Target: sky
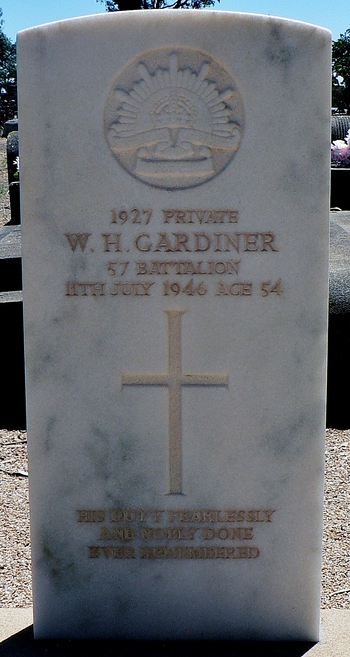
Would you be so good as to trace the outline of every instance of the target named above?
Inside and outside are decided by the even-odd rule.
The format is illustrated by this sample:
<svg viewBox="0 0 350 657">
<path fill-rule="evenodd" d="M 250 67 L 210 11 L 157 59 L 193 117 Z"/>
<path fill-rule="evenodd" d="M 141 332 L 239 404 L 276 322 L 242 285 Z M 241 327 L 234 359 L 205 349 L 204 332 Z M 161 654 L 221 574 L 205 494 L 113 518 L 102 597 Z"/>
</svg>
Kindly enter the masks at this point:
<svg viewBox="0 0 350 657">
<path fill-rule="evenodd" d="M 350 0 L 221 0 L 220 4 L 216 2 L 215 9 L 222 10 L 266 14 L 290 18 L 316 24 L 330 29 L 335 40 L 350 27 Z M 40 24 L 72 17 L 100 13 L 104 13 L 104 4 L 91 0 L 0 0 L 0 6 L 3 11 L 3 32 L 14 42 L 18 31 Z"/>
</svg>

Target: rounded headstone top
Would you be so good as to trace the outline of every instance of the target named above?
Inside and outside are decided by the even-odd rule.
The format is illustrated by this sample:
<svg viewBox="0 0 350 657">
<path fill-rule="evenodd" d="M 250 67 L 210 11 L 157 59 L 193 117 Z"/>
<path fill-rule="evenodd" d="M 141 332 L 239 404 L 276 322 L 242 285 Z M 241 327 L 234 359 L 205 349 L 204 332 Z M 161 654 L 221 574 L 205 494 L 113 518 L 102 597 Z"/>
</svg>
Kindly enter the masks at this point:
<svg viewBox="0 0 350 657">
<path fill-rule="evenodd" d="M 333 115 L 331 118 L 331 138 L 332 142 L 339 140 L 344 140 L 350 128 L 350 115 Z"/>
<path fill-rule="evenodd" d="M 7 137 L 11 131 L 18 131 L 18 119 L 12 119 L 5 122 L 3 132 L 3 137 Z"/>
</svg>

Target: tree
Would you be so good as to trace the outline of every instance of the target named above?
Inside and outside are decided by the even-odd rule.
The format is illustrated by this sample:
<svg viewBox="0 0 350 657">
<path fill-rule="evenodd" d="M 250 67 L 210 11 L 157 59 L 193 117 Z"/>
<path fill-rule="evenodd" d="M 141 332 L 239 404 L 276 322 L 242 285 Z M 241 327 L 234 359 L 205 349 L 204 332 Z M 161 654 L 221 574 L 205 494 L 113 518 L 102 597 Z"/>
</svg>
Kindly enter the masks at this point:
<svg viewBox="0 0 350 657">
<path fill-rule="evenodd" d="M 339 39 L 333 42 L 332 63 L 332 105 L 342 111 L 349 111 L 350 103 L 350 29 L 347 29 L 344 34 L 341 34 Z"/>
<path fill-rule="evenodd" d="M 16 47 L 4 33 L 3 30 L 2 10 L 0 7 L 0 122 L 3 126 L 4 122 L 17 114 L 17 99 L 16 80 L 17 76 L 16 61 Z"/>
<path fill-rule="evenodd" d="M 187 8 L 198 9 L 215 5 L 215 0 L 138 0 L 96 0 L 103 3 L 104 3 L 107 11 L 109 12 L 130 10 L 149 9 L 153 9 L 174 8 L 172 9 Z"/>
<path fill-rule="evenodd" d="M 16 81 L 16 47 L 4 33 L 2 27 L 4 22 L 2 18 L 3 13 L 0 7 L 0 86 L 6 89 L 7 85 Z"/>
</svg>

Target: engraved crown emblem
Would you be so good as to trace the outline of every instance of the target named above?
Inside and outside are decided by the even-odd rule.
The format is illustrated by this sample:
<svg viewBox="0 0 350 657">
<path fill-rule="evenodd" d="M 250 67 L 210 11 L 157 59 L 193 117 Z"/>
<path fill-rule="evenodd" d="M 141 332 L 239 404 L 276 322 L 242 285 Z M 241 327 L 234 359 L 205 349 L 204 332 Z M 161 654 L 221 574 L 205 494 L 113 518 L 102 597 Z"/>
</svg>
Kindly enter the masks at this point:
<svg viewBox="0 0 350 657">
<path fill-rule="evenodd" d="M 238 148 L 242 131 L 242 110 L 237 90 L 225 71 L 203 54 L 197 55 L 193 64 L 188 63 L 188 52 L 193 53 L 189 48 L 178 52 L 170 52 L 167 58 L 168 64 L 154 67 L 154 58 L 146 57 L 134 65 L 136 79 L 127 86 L 122 84 L 123 75 L 118 78 L 107 102 L 106 115 L 106 134 L 109 145 L 114 155 L 128 171 L 140 179 L 152 185 L 171 189 L 189 187 L 204 182 L 212 177 L 226 165 Z M 186 63 L 182 65 L 179 59 L 184 59 Z"/>
<path fill-rule="evenodd" d="M 183 95 L 177 94 L 173 89 L 168 97 L 165 98 L 156 103 L 152 112 L 154 125 L 160 124 L 169 127 L 169 129 L 174 128 L 185 127 L 189 125 L 193 128 L 193 125 L 196 113 L 196 106 L 192 103 Z"/>
</svg>

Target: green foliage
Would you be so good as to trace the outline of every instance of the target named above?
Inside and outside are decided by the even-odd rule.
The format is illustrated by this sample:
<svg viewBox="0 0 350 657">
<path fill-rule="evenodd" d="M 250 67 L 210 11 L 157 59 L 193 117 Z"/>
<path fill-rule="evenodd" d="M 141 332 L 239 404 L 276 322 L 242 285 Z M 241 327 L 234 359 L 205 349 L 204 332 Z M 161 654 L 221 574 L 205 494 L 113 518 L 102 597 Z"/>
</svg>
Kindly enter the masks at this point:
<svg viewBox="0 0 350 657">
<path fill-rule="evenodd" d="M 212 6 L 215 4 L 215 0 L 96 0 L 103 3 L 104 3 L 107 11 L 109 12 L 130 10 L 149 9 L 158 9 L 169 8 L 173 9 L 186 8 L 199 9 Z"/>
<path fill-rule="evenodd" d="M 16 47 L 4 33 L 3 30 L 2 10 L 0 8 L 0 87 L 6 88 L 8 83 L 14 83 L 16 80 Z"/>
<path fill-rule="evenodd" d="M 341 111 L 349 110 L 350 104 L 350 29 L 347 29 L 344 34 L 341 34 L 339 39 L 333 42 L 332 65 L 332 106 L 336 107 Z M 342 80 L 338 80 L 339 76 Z"/>
<path fill-rule="evenodd" d="M 334 74 L 343 78 L 345 84 L 349 87 L 350 81 L 350 28 L 345 33 L 340 35 L 340 37 L 337 41 L 333 42 L 333 61 L 332 65 Z"/>
</svg>

